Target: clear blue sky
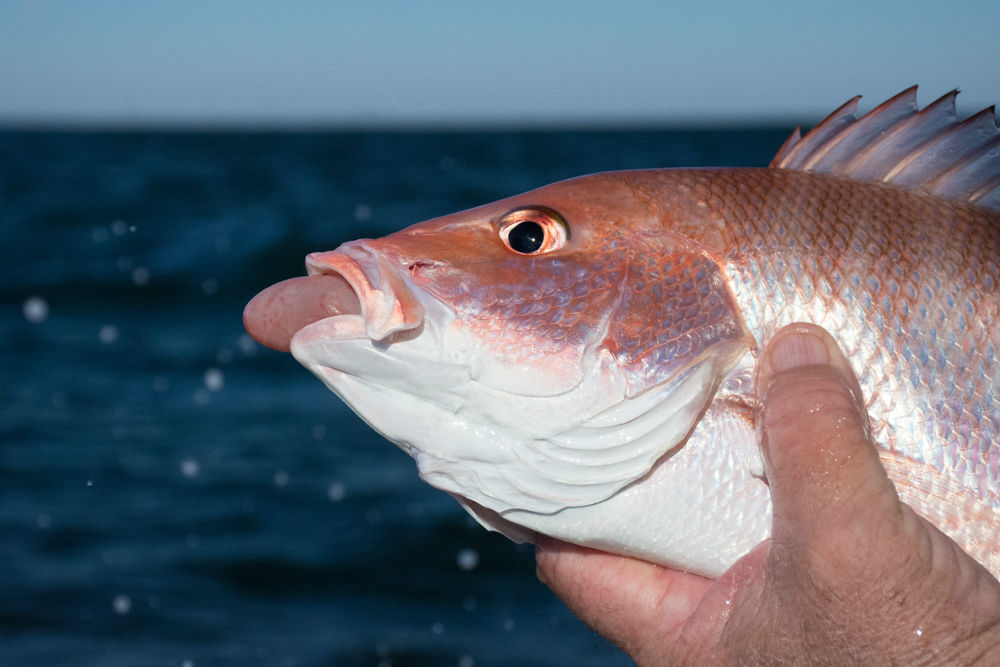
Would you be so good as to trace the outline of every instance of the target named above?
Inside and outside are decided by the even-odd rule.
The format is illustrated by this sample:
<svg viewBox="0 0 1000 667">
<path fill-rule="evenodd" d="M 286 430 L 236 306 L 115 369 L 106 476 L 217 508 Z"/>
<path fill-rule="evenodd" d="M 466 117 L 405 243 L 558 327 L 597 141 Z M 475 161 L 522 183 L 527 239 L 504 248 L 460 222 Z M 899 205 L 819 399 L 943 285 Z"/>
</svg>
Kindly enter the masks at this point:
<svg viewBox="0 0 1000 667">
<path fill-rule="evenodd" d="M 962 89 L 960 109 L 966 114 L 1000 100 L 1000 0 L 878 2 L 869 0 L 763 2 L 616 0 L 481 2 L 474 0 L 213 1 L 209 0 L 0 0 L 0 121 L 323 123 L 497 122 L 670 121 L 812 120 L 860 92 L 864 109 L 917 82 L 922 106 L 955 86 Z"/>
</svg>

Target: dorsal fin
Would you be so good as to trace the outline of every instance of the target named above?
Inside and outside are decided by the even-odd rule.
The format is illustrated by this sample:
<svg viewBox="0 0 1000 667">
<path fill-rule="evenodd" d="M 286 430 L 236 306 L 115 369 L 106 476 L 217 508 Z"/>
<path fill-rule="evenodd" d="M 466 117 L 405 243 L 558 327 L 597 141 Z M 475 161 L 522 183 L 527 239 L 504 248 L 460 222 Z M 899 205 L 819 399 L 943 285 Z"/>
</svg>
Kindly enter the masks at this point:
<svg viewBox="0 0 1000 667">
<path fill-rule="evenodd" d="M 912 86 L 861 117 L 856 116 L 858 97 L 849 100 L 803 137 L 798 127 L 779 150 L 769 167 L 830 174 L 862 181 L 879 182 L 959 200 L 1000 211 L 1000 132 L 992 106 L 959 123 L 955 108 L 956 89 L 919 111 L 916 102 L 916 86 Z"/>
</svg>

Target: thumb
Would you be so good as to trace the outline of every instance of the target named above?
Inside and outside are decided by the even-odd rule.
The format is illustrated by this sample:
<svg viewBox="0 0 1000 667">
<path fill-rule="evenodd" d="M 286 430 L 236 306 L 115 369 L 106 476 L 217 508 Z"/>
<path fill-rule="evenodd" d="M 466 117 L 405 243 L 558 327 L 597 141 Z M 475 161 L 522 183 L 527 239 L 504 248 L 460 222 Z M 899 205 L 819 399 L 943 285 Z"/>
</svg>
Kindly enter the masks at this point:
<svg viewBox="0 0 1000 667">
<path fill-rule="evenodd" d="M 761 445 L 774 508 L 772 536 L 777 543 L 793 543 L 814 538 L 829 541 L 843 548 L 856 541 L 843 533 L 865 534 L 865 522 L 883 523 L 899 512 L 899 502 L 870 438 L 868 418 L 857 379 L 833 338 L 819 326 L 795 323 L 779 331 L 770 342 L 762 360 L 758 384 L 763 403 L 761 419 Z M 831 545 L 812 544 L 823 552 Z"/>
</svg>

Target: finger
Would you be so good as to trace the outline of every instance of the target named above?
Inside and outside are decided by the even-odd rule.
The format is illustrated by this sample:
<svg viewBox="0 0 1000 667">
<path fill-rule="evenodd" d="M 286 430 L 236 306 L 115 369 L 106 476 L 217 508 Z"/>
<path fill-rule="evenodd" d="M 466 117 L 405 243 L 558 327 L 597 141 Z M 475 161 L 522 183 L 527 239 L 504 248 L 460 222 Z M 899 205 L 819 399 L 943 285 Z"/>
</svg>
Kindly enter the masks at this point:
<svg viewBox="0 0 1000 667">
<path fill-rule="evenodd" d="M 763 399 L 761 444 L 774 507 L 773 536 L 780 542 L 785 535 L 829 534 L 836 528 L 857 528 L 857 521 L 866 517 L 872 521 L 884 521 L 880 511 L 898 514 L 898 499 L 870 440 L 868 422 L 860 388 L 848 362 L 831 336 L 819 326 L 795 323 L 779 331 L 770 342 L 762 361 L 758 383 Z"/>
<path fill-rule="evenodd" d="M 664 642 L 654 642 L 658 647 L 669 646 L 713 582 L 701 577 L 631 558 L 606 553 L 539 536 L 536 542 L 537 576 L 587 625 L 616 644 L 640 662 L 655 662 L 651 655 L 641 659 L 650 649 L 650 637 L 665 638 Z"/>
</svg>

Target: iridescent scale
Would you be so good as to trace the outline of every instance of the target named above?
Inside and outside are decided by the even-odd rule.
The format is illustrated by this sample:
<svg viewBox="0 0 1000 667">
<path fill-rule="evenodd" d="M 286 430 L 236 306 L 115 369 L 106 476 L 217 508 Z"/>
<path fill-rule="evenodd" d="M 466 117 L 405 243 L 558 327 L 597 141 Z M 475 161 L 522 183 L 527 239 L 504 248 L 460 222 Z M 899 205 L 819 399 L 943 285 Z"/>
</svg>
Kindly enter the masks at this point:
<svg viewBox="0 0 1000 667">
<path fill-rule="evenodd" d="M 989 506 L 1000 510 L 1000 358 L 1000 299 L 996 293 L 1000 278 L 1000 217 L 967 205 L 878 185 L 859 184 L 839 178 L 779 170 L 718 172 L 708 185 L 712 196 L 708 208 L 720 216 L 739 211 L 728 223 L 735 243 L 725 266 L 746 324 L 759 342 L 768 339 L 777 328 L 795 321 L 814 321 L 834 334 L 852 361 L 868 401 L 875 437 L 888 451 L 933 467 Z"/>
</svg>

